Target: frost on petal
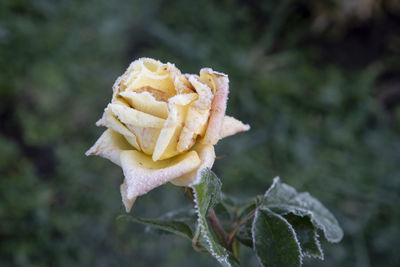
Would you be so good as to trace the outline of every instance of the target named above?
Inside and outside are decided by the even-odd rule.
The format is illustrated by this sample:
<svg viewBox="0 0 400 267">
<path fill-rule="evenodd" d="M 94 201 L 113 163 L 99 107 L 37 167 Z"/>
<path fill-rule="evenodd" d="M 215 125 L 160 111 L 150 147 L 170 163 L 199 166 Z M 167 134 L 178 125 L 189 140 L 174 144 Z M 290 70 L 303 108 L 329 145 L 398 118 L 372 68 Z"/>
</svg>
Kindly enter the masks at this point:
<svg viewBox="0 0 400 267">
<path fill-rule="evenodd" d="M 141 64 L 140 73 L 132 78 L 126 80 L 127 91 L 136 91 L 136 89 L 147 86 L 164 92 L 170 97 L 174 96 L 176 93 L 173 80 L 170 70 L 171 66 L 160 62 L 153 59 L 145 58 L 141 60 Z M 175 71 L 176 68 L 172 70 Z"/>
<path fill-rule="evenodd" d="M 145 113 L 123 105 L 117 104 L 109 104 L 108 107 L 116 116 L 121 122 L 125 124 L 129 124 L 140 127 L 145 127 L 162 128 L 164 124 L 165 120 Z"/>
<path fill-rule="evenodd" d="M 161 130 L 160 128 L 144 127 L 140 127 L 129 124 L 127 124 L 127 126 L 135 135 L 137 137 L 138 143 L 141 149 L 144 153 L 148 155 L 152 155 L 154 151 L 155 146 L 160 134 Z"/>
<path fill-rule="evenodd" d="M 200 159 L 195 151 L 185 153 L 170 159 L 154 162 L 151 157 L 134 150 L 123 151 L 120 156 L 122 169 L 126 180 L 127 190 L 126 196 L 129 201 L 136 197 L 145 194 L 151 190 L 163 184 L 187 173 L 197 168 L 200 164 Z"/>
<path fill-rule="evenodd" d="M 136 199 L 137 198 L 128 199 L 127 194 L 127 185 L 126 180 L 125 178 L 123 184 L 121 184 L 120 189 L 121 194 L 122 198 L 122 201 L 125 207 L 127 213 L 130 212 L 131 209 Z"/>
<path fill-rule="evenodd" d="M 93 155 L 97 155 L 107 159 L 120 166 L 121 166 L 120 157 L 121 152 L 125 150 L 131 150 L 132 146 L 126 141 L 124 137 L 117 132 L 111 129 L 107 129 L 100 137 L 92 147 L 86 152 L 86 156 Z"/>
<path fill-rule="evenodd" d="M 200 181 L 201 177 L 200 175 L 201 171 L 205 168 L 210 168 L 210 170 L 213 165 L 215 160 L 215 155 L 214 148 L 212 145 L 202 144 L 198 144 L 194 146 L 193 150 L 197 152 L 200 158 L 201 163 L 199 167 L 198 168 L 171 181 L 174 185 L 181 186 L 187 186 L 191 184 L 196 184 Z"/>
<path fill-rule="evenodd" d="M 200 70 L 200 79 L 205 83 L 213 90 L 214 96 L 212 103 L 209 121 L 205 136 L 202 141 L 202 143 L 207 144 L 215 145 L 221 137 L 220 135 L 223 121 L 225 115 L 226 107 L 227 100 L 229 91 L 229 80 L 226 74 L 216 72 L 209 68 L 205 68 Z"/>
<path fill-rule="evenodd" d="M 250 128 L 251 127 L 247 124 L 245 124 L 238 120 L 230 116 L 225 116 L 223 121 L 221 133 L 221 138 L 223 138 L 234 135 L 237 133 L 245 131 L 248 131 Z"/>
<path fill-rule="evenodd" d="M 150 93 L 146 91 L 140 93 L 134 92 L 125 92 L 119 93 L 134 109 L 160 118 L 165 119 L 168 117 L 168 107 L 166 102 L 156 100 L 156 98 Z"/>
<path fill-rule="evenodd" d="M 169 116 L 166 121 L 163 129 L 162 129 L 159 137 L 152 157 L 154 161 L 165 159 L 172 157 L 178 154 L 177 145 L 183 126 L 186 116 L 188 108 L 190 103 L 196 99 L 196 94 L 192 93 L 188 94 L 177 95 L 170 99 L 169 108 Z"/>
<path fill-rule="evenodd" d="M 174 83 L 176 92 L 179 94 L 186 94 L 195 92 L 193 85 L 188 81 L 188 77 L 185 77 L 190 75 L 183 76 L 185 75 L 182 75 L 180 76 L 176 76 L 174 79 Z"/>
<path fill-rule="evenodd" d="M 158 96 L 158 91 L 164 93 L 168 98 L 174 96 L 176 93 L 174 86 L 174 81 L 175 77 L 181 75 L 180 71 L 171 63 L 164 64 L 157 60 L 149 58 L 139 58 L 131 63 L 123 75 L 117 79 L 113 86 L 113 101 L 117 98 L 119 93 L 129 91 L 140 92 L 144 88 L 152 88 Z"/>
<path fill-rule="evenodd" d="M 198 99 L 192 103 L 189 107 L 186 119 L 185 121 L 185 125 L 179 138 L 177 149 L 180 152 L 186 151 L 195 144 L 198 135 L 204 135 L 205 128 L 209 117 L 211 106 L 212 101 L 214 96 L 209 86 L 201 82 L 196 75 L 188 75 L 190 83 L 192 84 L 196 91 L 198 95 Z"/>
<path fill-rule="evenodd" d="M 123 124 L 117 119 L 109 109 L 106 109 L 103 114 L 102 118 L 98 121 L 96 123 L 97 126 L 104 126 L 108 128 L 110 128 L 124 136 L 127 141 L 135 148 L 140 151 L 141 151 L 141 149 L 138 143 L 138 141 L 135 135 Z"/>
</svg>

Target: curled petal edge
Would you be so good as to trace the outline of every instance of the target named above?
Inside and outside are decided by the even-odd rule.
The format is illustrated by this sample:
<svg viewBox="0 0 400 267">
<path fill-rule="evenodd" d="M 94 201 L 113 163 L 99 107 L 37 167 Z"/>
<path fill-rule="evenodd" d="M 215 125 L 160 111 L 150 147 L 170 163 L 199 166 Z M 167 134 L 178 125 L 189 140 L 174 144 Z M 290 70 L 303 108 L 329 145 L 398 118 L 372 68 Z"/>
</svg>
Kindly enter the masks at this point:
<svg viewBox="0 0 400 267">
<path fill-rule="evenodd" d="M 223 120 L 222 127 L 220 135 L 221 139 L 226 137 L 234 135 L 240 132 L 242 132 L 250 130 L 250 125 L 246 124 L 245 124 L 239 120 L 238 120 L 233 117 L 229 116 L 225 116 Z"/>
<path fill-rule="evenodd" d="M 200 78 L 211 87 L 215 89 L 214 97 L 212 102 L 209 120 L 207 128 L 206 133 L 202 141 L 203 144 L 207 144 L 214 145 L 221 139 L 221 132 L 222 124 L 225 114 L 229 90 L 229 80 L 227 75 L 222 73 L 216 72 L 209 68 L 203 68 L 200 72 Z M 211 78 L 209 79 L 202 78 L 207 76 Z"/>
<path fill-rule="evenodd" d="M 154 162 L 151 157 L 134 150 L 128 150 L 126 151 L 122 151 L 120 155 L 121 165 L 125 178 L 126 186 L 122 185 L 121 190 L 123 189 L 125 198 L 125 202 L 130 201 L 139 196 L 147 193 L 151 190 L 174 179 L 194 170 L 201 164 L 200 159 L 196 151 L 191 151 L 170 159 Z M 126 204 L 127 212 L 128 210 L 127 205 Z"/>
<path fill-rule="evenodd" d="M 132 147 L 121 134 L 111 129 L 106 129 L 96 142 L 85 154 L 86 156 L 95 155 L 105 158 L 109 160 L 115 164 L 121 166 L 120 156 L 121 152 L 128 149 L 132 149 Z"/>
<path fill-rule="evenodd" d="M 215 156 L 214 146 L 205 144 L 196 144 L 193 149 L 197 152 L 200 158 L 201 163 L 199 167 L 198 168 L 179 177 L 171 181 L 172 184 L 179 186 L 185 186 L 194 185 L 198 183 L 201 179 L 201 178 L 200 174 L 202 169 L 207 168 L 211 168 L 213 165 L 215 160 L 216 154 Z"/>
</svg>

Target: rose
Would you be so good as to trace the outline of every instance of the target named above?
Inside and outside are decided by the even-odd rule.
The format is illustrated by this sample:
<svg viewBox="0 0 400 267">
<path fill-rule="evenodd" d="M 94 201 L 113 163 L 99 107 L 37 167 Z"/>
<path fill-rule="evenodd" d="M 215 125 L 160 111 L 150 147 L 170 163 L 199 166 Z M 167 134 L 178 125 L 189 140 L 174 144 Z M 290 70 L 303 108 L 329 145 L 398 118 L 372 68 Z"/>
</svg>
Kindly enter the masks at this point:
<svg viewBox="0 0 400 267">
<path fill-rule="evenodd" d="M 222 138 L 244 131 L 249 130 L 249 126 L 225 114 L 229 83 L 228 76 L 208 68 L 201 69 L 200 75 L 183 74 L 171 63 L 164 64 L 156 60 L 148 58 L 141 58 L 131 63 L 125 73 L 117 79 L 113 87 L 113 94 L 111 103 L 106 107 L 102 117 L 96 124 L 108 128 L 88 151 L 85 155 L 98 155 L 105 158 L 122 167 L 125 178 L 120 188 L 123 202 L 128 213 L 136 198 L 167 182 L 171 182 L 176 185 L 185 186 L 198 183 L 201 168 L 211 168 L 215 160 L 214 145 Z"/>
</svg>

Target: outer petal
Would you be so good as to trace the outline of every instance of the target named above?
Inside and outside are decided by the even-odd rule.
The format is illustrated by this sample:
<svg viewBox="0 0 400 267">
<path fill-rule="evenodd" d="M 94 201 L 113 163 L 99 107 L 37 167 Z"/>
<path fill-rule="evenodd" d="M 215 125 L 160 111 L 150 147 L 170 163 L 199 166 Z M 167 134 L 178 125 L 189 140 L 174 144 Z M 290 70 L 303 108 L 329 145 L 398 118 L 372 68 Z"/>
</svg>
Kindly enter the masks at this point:
<svg viewBox="0 0 400 267">
<path fill-rule="evenodd" d="M 194 146 L 194 150 L 198 153 L 201 161 L 201 165 L 196 169 L 182 176 L 171 181 L 174 185 L 181 186 L 187 186 L 191 184 L 197 184 L 200 180 L 201 179 L 200 174 L 201 170 L 205 168 L 210 168 L 213 166 L 215 159 L 215 155 L 214 146 L 205 144 L 198 144 Z"/>
<path fill-rule="evenodd" d="M 235 135 L 235 134 L 240 132 L 247 131 L 251 128 L 250 127 L 248 124 L 245 124 L 238 120 L 233 117 L 229 116 L 225 116 L 223 121 L 221 133 L 221 139 L 230 136 Z"/>
<path fill-rule="evenodd" d="M 117 132 L 111 129 L 107 129 L 100 137 L 92 147 L 86 152 L 86 156 L 93 155 L 97 155 L 107 159 L 120 166 L 121 166 L 120 157 L 121 152 L 125 150 L 129 150 L 133 147 L 126 141 L 124 137 Z"/>
<path fill-rule="evenodd" d="M 208 84 L 211 89 L 214 89 L 214 100 L 213 98 L 211 109 L 209 121 L 205 136 L 201 143 L 215 145 L 221 137 L 220 135 L 223 121 L 225 115 L 226 107 L 227 100 L 229 91 L 229 80 L 227 75 L 222 73 L 216 72 L 209 68 L 205 68 L 200 70 L 200 79 L 207 84 Z"/>
<path fill-rule="evenodd" d="M 130 212 L 131 209 L 136 199 L 137 198 L 128 199 L 127 183 L 125 178 L 123 184 L 121 184 L 120 189 L 121 194 L 123 203 L 125 207 L 126 211 L 126 212 Z"/>
<path fill-rule="evenodd" d="M 187 173 L 197 168 L 200 164 L 200 160 L 196 152 L 192 151 L 170 159 L 153 162 L 152 158 L 140 152 L 133 150 L 128 151 L 123 151 L 120 156 L 121 164 L 127 184 L 127 199 L 131 200 L 136 197 L 145 194 L 151 190 L 163 184 Z"/>
</svg>

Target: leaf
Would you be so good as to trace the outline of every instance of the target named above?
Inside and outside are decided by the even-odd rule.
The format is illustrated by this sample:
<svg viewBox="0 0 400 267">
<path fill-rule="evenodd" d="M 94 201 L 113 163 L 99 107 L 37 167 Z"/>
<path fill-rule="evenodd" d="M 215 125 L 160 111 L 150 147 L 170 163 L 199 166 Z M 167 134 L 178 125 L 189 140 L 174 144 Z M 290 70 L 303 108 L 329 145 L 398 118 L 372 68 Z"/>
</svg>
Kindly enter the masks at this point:
<svg viewBox="0 0 400 267">
<path fill-rule="evenodd" d="M 216 236 L 210 228 L 207 221 L 207 217 L 211 209 L 220 201 L 221 193 L 221 183 L 217 176 L 209 169 L 204 169 L 201 173 L 201 178 L 200 183 L 192 186 L 195 198 L 196 208 L 198 215 L 198 226 L 201 232 L 201 237 L 207 241 L 204 244 L 206 248 L 218 261 L 223 266 L 239 266 L 238 262 L 231 253 L 218 243 Z"/>
<path fill-rule="evenodd" d="M 192 240 L 193 236 L 193 234 L 192 230 L 188 224 L 182 221 L 176 220 L 172 220 L 150 219 L 145 219 L 130 215 L 122 215 L 117 218 L 118 220 L 127 221 L 131 221 L 153 227 L 159 230 L 170 232 Z"/>
<path fill-rule="evenodd" d="M 310 215 L 312 224 L 317 228 L 322 230 L 326 239 L 331 242 L 339 242 L 343 236 L 343 232 L 336 219 L 329 210 L 325 207 L 316 199 L 306 192 L 302 193 L 298 193 L 294 188 L 286 184 L 280 182 L 279 177 L 275 177 L 272 186 L 264 193 L 264 202 L 265 206 L 278 213 L 284 215 L 290 213 L 300 216 Z"/>
<path fill-rule="evenodd" d="M 302 255 L 305 256 L 318 258 L 322 260 L 324 259 L 324 255 L 318 239 L 318 235 L 316 227 L 311 223 L 311 218 L 308 216 L 301 217 L 293 214 L 289 214 L 283 217 L 290 223 L 295 230 L 296 234 L 302 250 Z"/>
<path fill-rule="evenodd" d="M 156 219 L 165 220 L 176 220 L 185 222 L 189 224 L 189 225 L 193 225 L 196 221 L 197 219 L 197 215 L 196 210 L 192 207 L 194 206 L 188 206 L 190 207 L 186 207 L 170 211 L 159 217 Z"/>
<path fill-rule="evenodd" d="M 237 238 L 239 242 L 248 247 L 253 248 L 252 231 L 252 221 L 250 220 L 240 228 L 236 234 L 236 238 Z"/>
<path fill-rule="evenodd" d="M 221 202 L 219 203 L 218 203 L 214 206 L 214 210 L 220 222 L 225 230 L 229 232 L 230 231 L 232 230 L 232 221 L 234 217 L 234 216 L 233 212 L 232 212 L 226 208 L 225 204 L 224 206 Z"/>
<path fill-rule="evenodd" d="M 253 221 L 252 230 L 253 246 L 259 260 L 263 266 L 274 267 L 284 267 L 301 266 L 301 250 L 300 245 L 296 237 L 296 234 L 293 228 L 285 218 L 265 208 L 257 210 Z"/>
<path fill-rule="evenodd" d="M 207 168 L 201 171 L 201 179 L 199 184 L 191 186 L 194 191 L 196 203 L 198 212 L 205 216 L 209 216 L 209 212 L 221 199 L 221 188 L 222 184 L 218 177 L 209 169 Z"/>
</svg>

